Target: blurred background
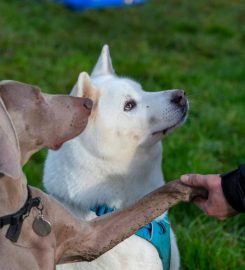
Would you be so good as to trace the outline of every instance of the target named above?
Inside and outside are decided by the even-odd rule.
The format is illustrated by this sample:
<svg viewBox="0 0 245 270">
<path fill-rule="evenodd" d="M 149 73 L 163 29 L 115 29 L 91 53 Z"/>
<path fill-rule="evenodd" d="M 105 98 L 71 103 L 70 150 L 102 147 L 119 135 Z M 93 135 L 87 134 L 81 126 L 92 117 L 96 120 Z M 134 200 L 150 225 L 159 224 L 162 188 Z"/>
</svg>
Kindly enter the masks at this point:
<svg viewBox="0 0 245 270">
<path fill-rule="evenodd" d="M 117 9 L 74 11 L 51 1 L 15 0 L 1 0 L 0 5 L 0 79 L 16 80 L 40 86 L 44 92 L 68 94 L 75 83 L 81 71 L 91 72 L 103 44 L 109 43 L 115 71 L 120 75 L 126 75 L 141 82 L 147 91 L 177 88 L 185 89 L 190 101 L 190 113 L 186 124 L 164 140 L 164 151 L 163 170 L 167 181 L 177 179 L 181 174 L 190 172 L 209 173 L 222 173 L 230 170 L 245 162 L 245 45 L 245 6 L 243 0 L 194 0 L 152 0 L 144 5 Z M 182 204 L 170 210 L 170 219 L 178 240 L 181 256 L 182 269 L 202 269 L 245 270 L 245 215 L 240 215 L 221 222 L 206 216 L 193 205 Z M 35 155 L 25 168 L 30 183 L 42 188 L 41 179 L 46 150 Z"/>
</svg>

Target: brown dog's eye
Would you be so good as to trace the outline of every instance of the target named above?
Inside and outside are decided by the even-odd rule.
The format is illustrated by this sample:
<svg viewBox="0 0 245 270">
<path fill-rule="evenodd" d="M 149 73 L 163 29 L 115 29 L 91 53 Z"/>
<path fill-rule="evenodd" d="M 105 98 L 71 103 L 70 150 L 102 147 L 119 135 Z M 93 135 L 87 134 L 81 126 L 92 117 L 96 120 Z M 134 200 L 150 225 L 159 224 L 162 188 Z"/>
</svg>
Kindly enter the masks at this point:
<svg viewBox="0 0 245 270">
<path fill-rule="evenodd" d="M 128 100 L 130 101 L 126 101 L 124 107 L 124 111 L 129 111 L 136 107 L 136 102 L 133 100 Z"/>
</svg>

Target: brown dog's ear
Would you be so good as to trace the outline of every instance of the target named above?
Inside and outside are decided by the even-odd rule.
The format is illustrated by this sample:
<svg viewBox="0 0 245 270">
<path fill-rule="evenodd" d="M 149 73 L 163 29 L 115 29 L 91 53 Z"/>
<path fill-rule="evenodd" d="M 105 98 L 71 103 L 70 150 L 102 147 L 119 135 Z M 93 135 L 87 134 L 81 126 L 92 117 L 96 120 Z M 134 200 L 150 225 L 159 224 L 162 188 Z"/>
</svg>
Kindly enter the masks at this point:
<svg viewBox="0 0 245 270">
<path fill-rule="evenodd" d="M 20 152 L 18 140 L 12 121 L 9 114 L 8 113 L 4 104 L 3 100 L 0 97 L 0 176 L 6 175 L 14 179 L 16 179 L 20 177 L 21 173 L 20 156 Z"/>
</svg>

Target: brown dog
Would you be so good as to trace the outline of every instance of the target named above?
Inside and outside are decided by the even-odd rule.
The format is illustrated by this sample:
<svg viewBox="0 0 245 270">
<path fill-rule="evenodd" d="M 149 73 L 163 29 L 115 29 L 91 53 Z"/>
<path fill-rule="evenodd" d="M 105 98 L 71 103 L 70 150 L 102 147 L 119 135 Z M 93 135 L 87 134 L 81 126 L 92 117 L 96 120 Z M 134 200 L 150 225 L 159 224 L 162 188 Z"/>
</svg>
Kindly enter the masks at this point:
<svg viewBox="0 0 245 270">
<path fill-rule="evenodd" d="M 169 185 L 166 185 L 147 196 L 131 207 L 94 220 L 90 222 L 80 221 L 75 218 L 54 199 L 37 189 L 30 188 L 33 198 L 40 198 L 43 211 L 44 219 L 51 223 L 52 229 L 45 237 L 35 233 L 32 226 L 34 221 L 40 213 L 36 207 L 31 208 L 28 214 L 21 221 L 22 227 L 11 220 L 10 224 L 5 225 L 1 224 L 0 237 L 0 269 L 9 270 L 23 269 L 28 270 L 43 269 L 47 270 L 54 269 L 56 263 L 83 260 L 89 261 L 96 258 L 129 236 L 173 205 L 180 201 L 188 201 L 193 196 L 192 189 L 177 182 L 173 182 Z M 0 217 L 15 213 L 21 209 L 29 197 L 26 178 L 22 171 L 22 167 L 33 153 L 44 147 L 55 149 L 59 148 L 65 141 L 76 136 L 85 128 L 92 107 L 92 103 L 89 99 L 64 96 L 54 96 L 41 93 L 37 87 L 13 81 L 2 81 L 0 85 L 0 193 Z M 11 231 L 10 227 L 16 229 Z"/>
</svg>

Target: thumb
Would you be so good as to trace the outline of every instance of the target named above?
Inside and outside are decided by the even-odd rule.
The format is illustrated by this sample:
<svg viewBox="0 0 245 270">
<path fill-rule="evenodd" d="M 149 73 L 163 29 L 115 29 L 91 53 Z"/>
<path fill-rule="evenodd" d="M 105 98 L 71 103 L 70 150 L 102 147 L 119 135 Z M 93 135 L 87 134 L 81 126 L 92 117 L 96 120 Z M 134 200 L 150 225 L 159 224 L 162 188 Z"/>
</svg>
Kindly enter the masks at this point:
<svg viewBox="0 0 245 270">
<path fill-rule="evenodd" d="M 208 188 L 207 181 L 207 177 L 205 175 L 195 174 L 185 174 L 187 175 L 183 175 L 180 177 L 180 181 L 185 184 L 188 185 L 196 187 L 203 187 L 207 189 Z"/>
</svg>

